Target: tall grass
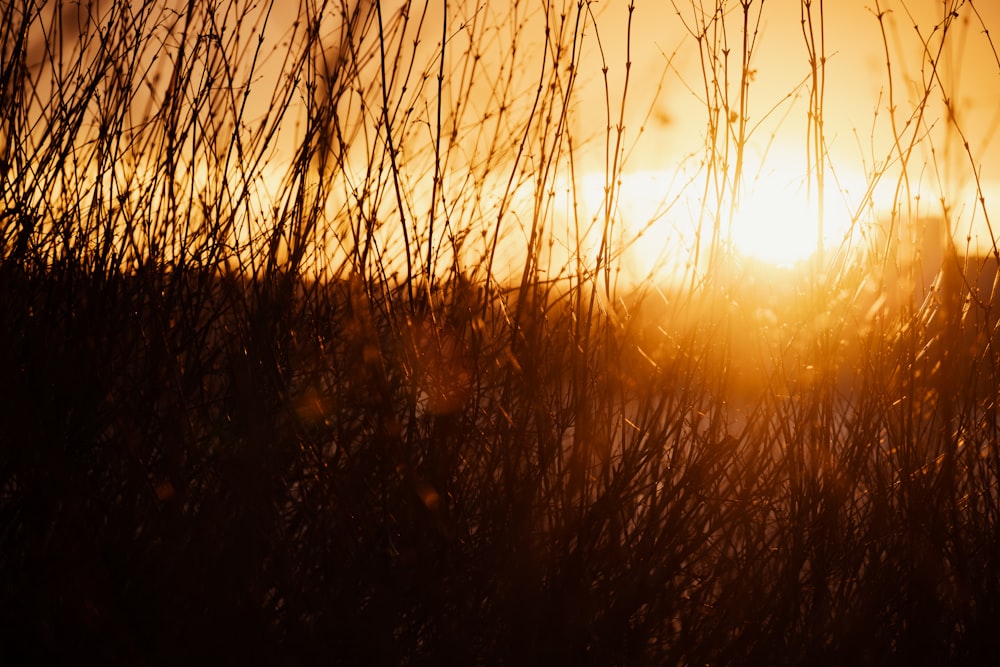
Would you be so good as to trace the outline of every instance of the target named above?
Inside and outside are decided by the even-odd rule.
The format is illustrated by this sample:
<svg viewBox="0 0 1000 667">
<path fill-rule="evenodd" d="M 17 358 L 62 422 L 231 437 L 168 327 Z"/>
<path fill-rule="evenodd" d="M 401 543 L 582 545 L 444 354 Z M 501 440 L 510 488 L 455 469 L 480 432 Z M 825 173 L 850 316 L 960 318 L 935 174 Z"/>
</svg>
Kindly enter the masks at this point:
<svg viewBox="0 0 1000 667">
<path fill-rule="evenodd" d="M 993 45 L 975 4 L 945 2 L 936 23 L 917 30 L 918 64 L 899 59 L 888 3 L 876 2 L 870 18 L 885 40 L 885 95 L 872 123 L 889 136 L 883 155 L 867 155 L 868 194 L 855 202 L 853 233 L 798 272 L 756 268 L 728 243 L 742 194 L 755 175 L 749 148 L 758 135 L 791 131 L 791 120 L 762 126 L 753 119 L 803 113 L 805 170 L 822 221 L 825 193 L 841 167 L 831 159 L 823 2 L 801 2 L 803 78 L 776 101 L 753 96 L 769 3 L 675 2 L 671 16 L 701 68 L 691 80 L 669 54 L 662 75 L 706 114 L 697 154 L 684 155 L 695 229 L 677 280 L 626 285 L 621 276 L 628 250 L 680 209 L 664 197 L 665 215 L 648 221 L 623 220 L 625 177 L 656 112 L 632 70 L 645 4 L 360 2 L 301 0 L 293 21 L 282 4 L 223 1 L 72 4 L 21 0 L 5 6 L 0 71 L 0 434 L 0 591 L 4 653 L 13 664 L 99 660 L 105 663 L 624 664 L 984 664 L 1000 658 L 1000 530 L 996 248 L 984 258 L 949 242 L 963 221 L 948 189 L 965 174 L 973 185 L 975 217 L 989 217 L 977 160 L 945 66 L 955 35 Z M 926 171 L 939 173 L 941 209 L 920 209 Z M 941 218 L 939 258 L 923 238 L 917 218 Z M 584 175 L 596 168 L 604 179 L 597 206 L 585 207 Z M 875 186 L 893 183 L 893 206 L 884 220 L 874 211 Z"/>
</svg>

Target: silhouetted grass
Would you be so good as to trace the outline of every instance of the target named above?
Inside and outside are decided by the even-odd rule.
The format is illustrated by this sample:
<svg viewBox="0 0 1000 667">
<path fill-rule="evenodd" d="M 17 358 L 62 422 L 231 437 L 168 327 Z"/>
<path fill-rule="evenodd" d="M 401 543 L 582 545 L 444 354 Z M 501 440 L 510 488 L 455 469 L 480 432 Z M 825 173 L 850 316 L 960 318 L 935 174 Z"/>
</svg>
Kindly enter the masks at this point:
<svg viewBox="0 0 1000 667">
<path fill-rule="evenodd" d="M 551 189 L 575 163 L 574 80 L 601 22 L 588 2 L 545 11 L 548 33 L 530 31 L 543 17 L 515 1 L 501 13 L 449 14 L 440 28 L 457 44 L 447 59 L 413 45 L 414 26 L 430 24 L 421 5 L 401 13 L 375 6 L 306 3 L 271 53 L 267 7 L 224 2 L 91 6 L 12 4 L 4 11 L 0 292 L 0 645 L 10 663 L 197 664 L 987 664 L 1000 658 L 1000 474 L 995 258 L 964 258 L 947 249 L 934 286 L 904 280 L 913 267 L 898 246 L 877 236 L 865 254 L 826 248 L 830 261 L 799 271 L 755 268 L 727 251 L 726 159 L 744 147 L 750 130 L 743 113 L 712 127 L 703 164 L 706 193 L 702 253 L 680 283 L 619 287 L 614 199 L 623 155 L 616 128 L 580 140 L 606 146 L 608 184 L 602 213 L 570 220 L 576 237 L 560 239 Z M 531 51 L 492 71 L 475 54 L 544 38 L 548 61 Z M 821 95 L 811 105 L 816 173 L 825 171 Z M 717 54 L 722 45 L 703 22 L 700 47 Z M 487 100 L 458 104 L 474 83 L 488 87 Z M 737 5 L 745 36 L 759 8 Z M 723 106 L 744 109 L 750 87 L 735 82 L 738 97 Z M 718 87 L 704 99 L 710 116 L 722 106 Z M 733 79 L 750 79 L 750 51 Z"/>
</svg>

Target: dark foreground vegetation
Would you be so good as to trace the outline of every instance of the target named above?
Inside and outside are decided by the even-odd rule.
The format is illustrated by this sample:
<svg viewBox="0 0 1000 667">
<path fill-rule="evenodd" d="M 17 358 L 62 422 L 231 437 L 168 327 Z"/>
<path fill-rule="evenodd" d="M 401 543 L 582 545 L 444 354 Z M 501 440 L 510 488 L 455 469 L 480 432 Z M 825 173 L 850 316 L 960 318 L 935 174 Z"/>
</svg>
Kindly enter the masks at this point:
<svg viewBox="0 0 1000 667">
<path fill-rule="evenodd" d="M 918 328 L 887 341 L 876 330 L 806 372 L 800 359 L 764 370 L 746 350 L 724 349 L 731 320 L 723 311 L 686 328 L 660 310 L 654 331 L 638 330 L 639 317 L 596 317 L 582 331 L 571 298 L 533 290 L 518 304 L 499 296 L 485 301 L 466 283 L 449 284 L 434 305 L 404 306 L 360 281 L 320 285 L 278 273 L 252 281 L 195 270 L 145 270 L 129 276 L 59 265 L 35 271 L 9 262 L 2 274 L 3 523 L 0 563 L 6 655 L 25 665 L 99 657 L 107 664 L 263 663 L 466 664 L 918 664 L 973 663 L 998 656 L 997 624 L 1000 620 L 997 359 L 987 343 L 960 373 L 943 371 L 958 348 L 925 340 Z"/>
<path fill-rule="evenodd" d="M 484 181 L 471 176 L 467 211 L 455 197 L 413 224 L 417 192 L 391 146 L 416 122 L 375 77 L 368 88 L 336 88 L 372 64 L 385 77 L 406 77 L 407 19 L 362 3 L 326 14 L 309 4 L 267 116 L 248 130 L 242 81 L 258 81 L 255 54 L 234 4 L 189 3 L 186 16 L 151 4 L 94 14 L 63 59 L 57 16 L 14 2 L 4 17 L 4 143 L 0 255 L 0 646 L 5 664 L 725 665 L 736 664 L 891 665 L 1000 664 L 1000 435 L 995 259 L 945 255 L 942 274 L 928 291 L 892 242 L 811 270 L 781 274 L 747 266 L 712 245 L 713 269 L 675 284 L 616 289 L 611 245 L 587 265 L 579 245 L 556 281 L 545 257 L 550 232 L 543 193 L 524 228 L 528 251 L 514 279 L 494 279 L 495 237 L 471 252 L 483 223 Z M 570 89 L 539 86 L 534 108 L 496 127 L 537 143 L 536 155 L 568 160 L 564 131 L 542 122 L 572 108 Z M 299 96 L 307 113 L 273 208 L 252 195 L 286 111 L 280 93 Z M 349 173 L 341 142 L 360 98 L 377 110 L 366 171 Z M 442 158 L 462 153 L 443 128 L 460 112 L 446 107 L 420 169 L 444 189 Z M 590 6 L 571 2 L 545 35 L 555 53 L 581 35 L 565 20 Z M 514 167 L 492 154 L 469 169 L 508 169 L 511 181 L 552 178 L 513 155 Z M 313 59 L 330 15 L 343 22 L 338 58 Z M 514 75 L 493 87 L 497 109 L 518 97 Z M 52 48 L 29 60 L 30 34 L 40 29 Z M 168 76 L 156 78 L 148 53 L 169 56 Z M 562 85 L 568 52 L 542 73 Z M 175 41 L 143 41 L 168 23 Z M 400 224 L 405 239 L 387 242 L 383 230 Z M 488 225 L 516 225 L 500 208 Z M 331 214 L 325 202 L 339 197 L 349 204 Z M 613 215 L 596 222 L 609 240 Z M 469 41 L 493 45 L 488 29 Z M 145 107 L 141 123 L 124 111 Z"/>
</svg>

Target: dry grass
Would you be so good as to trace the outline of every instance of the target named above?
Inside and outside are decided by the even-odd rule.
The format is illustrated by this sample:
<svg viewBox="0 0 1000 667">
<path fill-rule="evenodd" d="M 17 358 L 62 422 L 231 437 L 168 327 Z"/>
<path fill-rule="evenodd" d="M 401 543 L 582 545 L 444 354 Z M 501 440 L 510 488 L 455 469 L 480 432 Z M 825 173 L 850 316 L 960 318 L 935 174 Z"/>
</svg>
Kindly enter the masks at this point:
<svg viewBox="0 0 1000 667">
<path fill-rule="evenodd" d="M 918 285 L 901 245 L 875 236 L 862 254 L 823 249 L 830 261 L 808 272 L 776 274 L 740 264 L 726 249 L 732 194 L 743 174 L 754 41 L 744 40 L 741 60 L 705 60 L 706 151 L 693 187 L 704 188 L 699 254 L 681 284 L 619 286 L 621 222 L 613 212 L 627 146 L 622 122 L 630 103 L 628 67 L 617 93 L 607 84 L 607 131 L 579 134 L 577 76 L 601 76 L 600 22 L 617 11 L 582 3 L 542 10 L 521 5 L 441 16 L 434 7 L 302 2 L 297 25 L 279 26 L 278 8 L 219 0 L 186 6 L 14 2 L 4 9 L 0 91 L 0 296 L 0 602 L 4 652 L 13 664 L 99 660 L 107 664 L 245 663 L 452 664 L 986 664 L 1000 658 L 1000 521 L 996 260 L 943 253 L 945 270 L 932 290 Z M 807 80 L 811 179 L 821 184 L 835 172 L 826 161 L 820 2 L 813 2 L 805 44 L 817 54 Z M 559 217 L 555 188 L 581 164 L 585 145 L 603 151 L 607 188 L 598 215 Z M 908 180 L 892 170 L 935 141 L 922 124 L 939 86 L 932 80 L 907 121 L 900 100 L 892 159 L 871 178 Z M 729 48 L 709 15 L 678 2 L 698 47 L 711 57 Z M 760 6 L 728 2 L 732 45 L 753 34 Z M 437 47 L 413 44 L 418 32 L 437 35 Z M 894 229 L 909 230 L 902 205 Z M 968 2 L 955 15 L 978 17 Z M 485 54 L 506 54 L 499 69 Z"/>
</svg>

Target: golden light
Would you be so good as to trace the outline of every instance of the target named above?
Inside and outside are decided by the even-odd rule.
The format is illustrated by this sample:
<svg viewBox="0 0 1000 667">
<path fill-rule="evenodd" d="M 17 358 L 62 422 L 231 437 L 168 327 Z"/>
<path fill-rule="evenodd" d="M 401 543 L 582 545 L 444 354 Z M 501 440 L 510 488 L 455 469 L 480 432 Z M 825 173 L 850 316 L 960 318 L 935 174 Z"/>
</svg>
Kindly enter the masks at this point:
<svg viewBox="0 0 1000 667">
<path fill-rule="evenodd" d="M 781 267 L 790 267 L 810 258 L 818 251 L 820 235 L 819 197 L 815 181 L 810 187 L 805 178 L 789 169 L 772 171 L 751 181 L 734 209 L 730 239 L 733 248 L 738 254 Z M 828 249 L 838 246 L 851 227 L 851 217 L 848 206 L 836 188 L 828 185 L 824 188 L 822 228 L 823 247 Z"/>
<path fill-rule="evenodd" d="M 670 282 L 681 278 L 691 269 L 695 256 L 706 259 L 714 208 L 700 206 L 701 191 L 692 187 L 683 172 L 664 170 L 627 171 L 618 178 L 615 216 L 620 225 L 617 237 L 621 244 L 623 277 L 634 283 L 650 280 Z M 739 255 L 778 267 L 792 267 L 812 257 L 818 249 L 819 219 L 815 182 L 810 193 L 802 169 L 789 168 L 761 170 L 761 175 L 749 179 L 740 200 L 733 209 L 731 226 L 723 223 L 724 242 Z M 823 226 L 824 249 L 831 250 L 838 248 L 852 228 L 851 210 L 858 206 L 850 192 L 865 192 L 863 179 L 837 174 L 825 188 Z M 603 206 L 603 176 L 594 172 L 584 177 L 583 207 L 591 216 Z M 728 204 L 723 202 L 722 220 L 729 218 Z M 701 235 L 697 233 L 699 215 L 703 219 Z M 696 252 L 700 242 L 702 253 Z"/>
<path fill-rule="evenodd" d="M 657 169 L 628 170 L 618 176 L 612 205 L 616 222 L 615 239 L 620 256 L 624 279 L 627 284 L 636 284 L 649 280 L 670 282 L 681 277 L 693 253 L 695 244 L 695 226 L 692 221 L 690 190 L 685 190 L 686 181 L 682 172 Z M 590 218 L 599 221 L 605 204 L 604 198 L 605 176 L 597 171 L 585 175 L 582 180 L 582 206 Z M 588 245 L 596 249 L 597 239 L 589 239 Z"/>
</svg>

